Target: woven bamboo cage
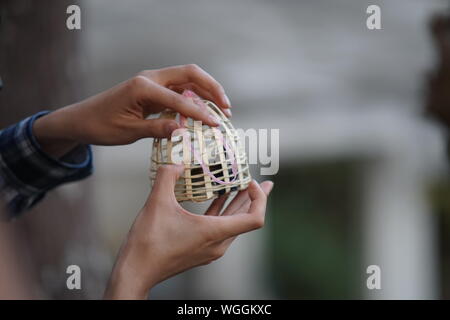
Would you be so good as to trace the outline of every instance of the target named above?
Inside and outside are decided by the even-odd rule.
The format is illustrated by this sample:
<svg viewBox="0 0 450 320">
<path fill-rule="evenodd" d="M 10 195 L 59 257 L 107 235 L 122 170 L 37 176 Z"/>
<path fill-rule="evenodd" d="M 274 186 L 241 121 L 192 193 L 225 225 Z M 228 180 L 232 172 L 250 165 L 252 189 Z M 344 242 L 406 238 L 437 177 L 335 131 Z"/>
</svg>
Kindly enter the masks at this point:
<svg viewBox="0 0 450 320">
<path fill-rule="evenodd" d="M 158 168 L 162 165 L 168 164 L 183 163 L 185 167 L 184 173 L 176 183 L 175 190 L 176 199 L 180 202 L 185 201 L 202 202 L 227 193 L 246 189 L 251 179 L 247 157 L 236 131 L 229 120 L 215 104 L 207 100 L 203 100 L 204 105 L 210 113 L 220 121 L 220 127 L 212 128 L 190 119 L 186 119 L 171 111 L 163 111 L 159 118 L 179 120 L 183 128 L 176 131 L 182 134 L 174 133 L 170 139 L 154 139 L 153 143 L 150 168 L 150 178 L 153 186 Z"/>
</svg>

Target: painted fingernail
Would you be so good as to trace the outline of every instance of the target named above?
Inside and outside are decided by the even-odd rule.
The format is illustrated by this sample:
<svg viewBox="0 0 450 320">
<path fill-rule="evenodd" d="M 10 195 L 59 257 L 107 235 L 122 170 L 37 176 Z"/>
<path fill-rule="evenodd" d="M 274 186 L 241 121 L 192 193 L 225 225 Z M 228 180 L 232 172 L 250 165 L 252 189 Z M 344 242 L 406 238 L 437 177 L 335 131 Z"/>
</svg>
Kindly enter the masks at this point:
<svg viewBox="0 0 450 320">
<path fill-rule="evenodd" d="M 231 104 L 230 101 L 226 94 L 224 94 L 223 96 L 225 103 L 226 101 L 227 106 L 229 106 L 230 108 Z"/>
<path fill-rule="evenodd" d="M 196 96 L 194 92 L 190 90 L 186 89 L 187 90 L 184 90 L 182 95 L 185 97 L 192 98 Z"/>
<path fill-rule="evenodd" d="M 230 118 L 232 117 L 232 112 L 228 109 L 224 109 L 222 110 L 227 117 Z"/>
<path fill-rule="evenodd" d="M 220 125 L 220 123 L 213 115 L 209 115 L 209 119 L 216 125 L 218 125 L 216 126 Z"/>
</svg>

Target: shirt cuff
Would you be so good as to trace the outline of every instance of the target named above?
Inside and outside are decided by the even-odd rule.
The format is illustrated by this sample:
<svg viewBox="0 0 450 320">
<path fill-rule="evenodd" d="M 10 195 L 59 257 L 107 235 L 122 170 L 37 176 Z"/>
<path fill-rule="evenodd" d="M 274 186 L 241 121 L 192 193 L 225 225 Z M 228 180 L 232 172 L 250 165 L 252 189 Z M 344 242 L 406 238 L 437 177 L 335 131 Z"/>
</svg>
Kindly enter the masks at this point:
<svg viewBox="0 0 450 320">
<path fill-rule="evenodd" d="M 92 151 L 90 145 L 79 145 L 67 154 L 59 159 L 54 158 L 43 151 L 33 133 L 33 125 L 35 120 L 49 113 L 49 111 L 42 111 L 20 122 L 5 129 L 0 132 L 0 170 L 3 180 L 3 187 L 9 190 L 10 196 L 7 200 L 8 206 L 13 213 L 17 213 L 29 208 L 42 198 L 46 192 L 64 183 L 82 179 L 90 175 L 93 171 L 92 158 Z M 11 192 L 16 195 L 11 197 Z"/>
</svg>

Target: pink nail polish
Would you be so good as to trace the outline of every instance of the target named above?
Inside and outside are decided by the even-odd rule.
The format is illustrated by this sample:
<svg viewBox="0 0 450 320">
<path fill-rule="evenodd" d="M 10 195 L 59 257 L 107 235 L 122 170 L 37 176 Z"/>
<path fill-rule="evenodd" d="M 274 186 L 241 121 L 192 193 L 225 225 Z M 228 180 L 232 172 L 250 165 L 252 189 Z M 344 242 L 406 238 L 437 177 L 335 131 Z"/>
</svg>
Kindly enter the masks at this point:
<svg viewBox="0 0 450 320">
<path fill-rule="evenodd" d="M 190 98 L 195 98 L 196 96 L 194 92 L 190 90 L 184 90 L 182 95 L 185 97 Z"/>
</svg>

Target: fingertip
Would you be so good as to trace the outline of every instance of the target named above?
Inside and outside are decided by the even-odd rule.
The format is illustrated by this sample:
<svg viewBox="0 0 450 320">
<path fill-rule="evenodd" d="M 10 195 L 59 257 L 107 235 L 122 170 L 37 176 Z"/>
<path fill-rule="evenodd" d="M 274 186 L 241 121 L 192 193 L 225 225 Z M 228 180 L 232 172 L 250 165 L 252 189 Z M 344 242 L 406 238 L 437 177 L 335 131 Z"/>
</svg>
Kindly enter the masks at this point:
<svg viewBox="0 0 450 320">
<path fill-rule="evenodd" d="M 222 109 L 222 112 L 229 118 L 233 117 L 232 116 L 232 112 L 228 109 Z"/>
<path fill-rule="evenodd" d="M 193 98 L 198 97 L 192 90 L 186 89 L 182 92 L 182 95 L 187 98 Z"/>
<path fill-rule="evenodd" d="M 273 188 L 274 184 L 272 181 L 268 180 L 263 182 L 262 182 L 260 186 L 261 186 L 261 187 L 267 196 L 270 193 Z"/>
<path fill-rule="evenodd" d="M 180 127 L 178 123 L 176 121 L 172 120 L 171 120 L 167 122 L 164 128 L 165 134 L 167 138 L 171 137 L 172 133 Z"/>
<path fill-rule="evenodd" d="M 224 94 L 224 98 L 227 105 L 228 106 L 232 105 L 231 104 L 230 100 L 226 94 Z"/>
<path fill-rule="evenodd" d="M 201 100 L 197 102 L 190 98 L 187 98 L 188 103 L 191 105 L 190 110 L 192 110 L 191 117 L 195 120 L 199 120 L 203 122 L 203 123 L 212 127 L 216 127 L 220 125 L 220 123 L 218 119 L 213 115 L 209 113 L 206 106 Z"/>
</svg>

